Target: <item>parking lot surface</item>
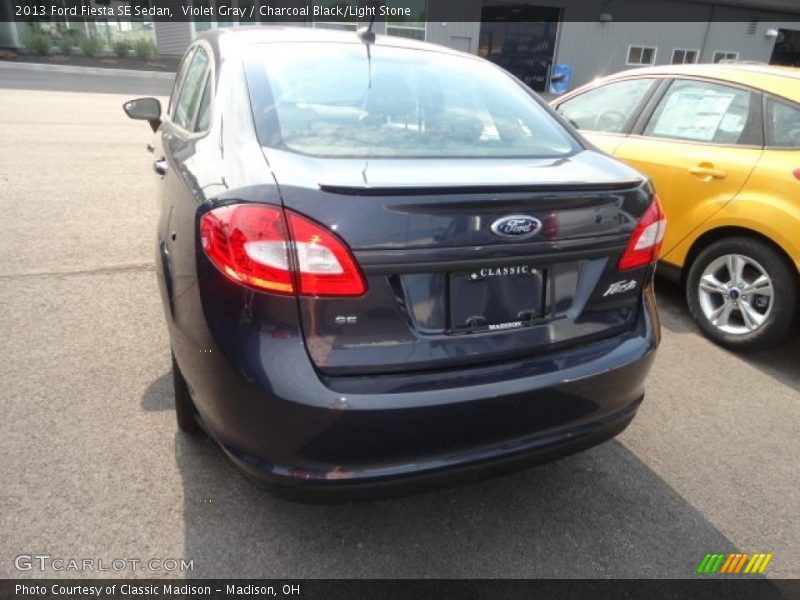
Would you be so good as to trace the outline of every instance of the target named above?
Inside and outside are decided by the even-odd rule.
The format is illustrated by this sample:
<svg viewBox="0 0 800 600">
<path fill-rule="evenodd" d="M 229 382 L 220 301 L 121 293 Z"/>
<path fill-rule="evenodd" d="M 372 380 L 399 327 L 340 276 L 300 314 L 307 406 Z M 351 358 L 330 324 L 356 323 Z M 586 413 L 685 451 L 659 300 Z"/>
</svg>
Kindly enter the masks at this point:
<svg viewBox="0 0 800 600">
<path fill-rule="evenodd" d="M 712 345 L 698 334 L 684 310 L 680 289 L 659 283 L 664 337 L 640 414 L 619 438 L 587 452 L 525 472 L 432 493 L 389 500 L 327 506 L 292 503 L 272 497 L 233 470 L 210 441 L 177 433 L 172 405 L 168 344 L 152 263 L 157 208 L 153 193 L 156 181 L 144 146 L 152 137 L 146 124 L 125 119 L 120 106 L 130 95 L 0 89 L 0 198 L 4 225 L 0 241 L 0 341 L 2 345 L 0 453 L 0 577 L 85 576 L 84 572 L 19 572 L 14 565 L 15 555 L 41 553 L 67 558 L 182 558 L 194 560 L 193 577 L 691 577 L 705 552 L 773 552 L 767 577 L 800 577 L 800 489 L 797 484 L 800 459 L 800 338 L 777 350 L 739 357 Z M 103 575 L 131 577 L 168 574 L 126 570 Z M 138 79 L 142 95 L 165 93 Z"/>
</svg>

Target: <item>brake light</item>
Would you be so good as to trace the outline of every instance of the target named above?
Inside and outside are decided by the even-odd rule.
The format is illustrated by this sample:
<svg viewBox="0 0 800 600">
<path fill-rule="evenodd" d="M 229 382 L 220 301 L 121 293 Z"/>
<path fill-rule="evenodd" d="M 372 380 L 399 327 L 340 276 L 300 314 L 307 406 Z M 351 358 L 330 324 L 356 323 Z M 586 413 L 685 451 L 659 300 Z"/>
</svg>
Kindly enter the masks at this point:
<svg viewBox="0 0 800 600">
<path fill-rule="evenodd" d="M 287 210 L 290 234 L 297 252 L 299 291 L 299 295 L 318 296 L 359 296 L 364 294 L 366 290 L 365 281 L 352 255 L 344 242 L 328 229 L 296 213 Z"/>
<path fill-rule="evenodd" d="M 632 269 L 653 263 L 657 261 L 663 240 L 667 221 L 657 195 L 654 195 L 653 200 L 640 219 L 636 226 L 626 249 L 619 260 L 618 267 L 620 271 Z"/>
<path fill-rule="evenodd" d="M 201 243 L 205 253 L 214 265 L 233 280 L 254 288 L 274 293 L 325 296 L 360 296 L 366 291 L 365 281 L 353 257 L 343 241 L 323 226 L 289 211 L 284 212 L 280 207 L 258 204 L 235 204 L 214 209 L 201 216 L 200 227 Z M 292 249 L 296 256 L 297 266 L 293 269 L 290 257 Z"/>
</svg>

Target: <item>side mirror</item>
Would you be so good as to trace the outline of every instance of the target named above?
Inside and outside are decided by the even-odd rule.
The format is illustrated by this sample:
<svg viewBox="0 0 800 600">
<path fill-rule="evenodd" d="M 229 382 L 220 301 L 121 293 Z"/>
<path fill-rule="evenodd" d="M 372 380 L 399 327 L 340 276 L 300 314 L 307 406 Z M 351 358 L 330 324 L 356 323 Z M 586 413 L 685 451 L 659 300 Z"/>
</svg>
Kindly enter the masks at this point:
<svg viewBox="0 0 800 600">
<path fill-rule="evenodd" d="M 156 132 L 161 123 L 161 105 L 159 99 L 149 97 L 130 100 L 123 104 L 123 109 L 129 118 L 137 120 L 148 120 L 153 131 Z"/>
</svg>

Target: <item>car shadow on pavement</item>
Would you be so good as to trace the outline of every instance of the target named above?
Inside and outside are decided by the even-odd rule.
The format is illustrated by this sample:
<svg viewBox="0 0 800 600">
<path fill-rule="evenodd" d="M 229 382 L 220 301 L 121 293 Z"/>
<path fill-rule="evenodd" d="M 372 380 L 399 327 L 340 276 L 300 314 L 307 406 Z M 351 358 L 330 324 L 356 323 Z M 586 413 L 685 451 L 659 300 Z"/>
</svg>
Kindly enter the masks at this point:
<svg viewBox="0 0 800 600">
<path fill-rule="evenodd" d="M 176 433 L 175 453 L 184 488 L 185 558 L 194 560 L 193 577 L 413 578 L 534 577 L 691 577 L 706 551 L 736 551 L 734 544 L 618 440 L 565 459 L 522 472 L 432 492 L 386 500 L 329 505 L 295 503 L 272 496 L 235 470 L 212 440 Z"/>
<path fill-rule="evenodd" d="M 800 356 L 800 331 L 780 346 L 761 351 L 748 353 L 729 353 L 757 368 L 783 384 L 800 391 L 800 369 L 798 369 L 798 356 Z M 683 289 L 678 285 L 662 279 L 656 279 L 656 285 L 658 305 L 662 326 L 673 333 L 695 333 L 699 336 L 703 335 L 695 325 L 686 306 Z M 721 348 L 720 352 L 728 352 Z"/>
<path fill-rule="evenodd" d="M 171 372 L 167 372 L 149 384 L 142 396 L 140 403 L 142 408 L 146 411 L 150 412 L 155 411 L 174 410 L 175 406 L 173 392 L 173 386 Z"/>
</svg>

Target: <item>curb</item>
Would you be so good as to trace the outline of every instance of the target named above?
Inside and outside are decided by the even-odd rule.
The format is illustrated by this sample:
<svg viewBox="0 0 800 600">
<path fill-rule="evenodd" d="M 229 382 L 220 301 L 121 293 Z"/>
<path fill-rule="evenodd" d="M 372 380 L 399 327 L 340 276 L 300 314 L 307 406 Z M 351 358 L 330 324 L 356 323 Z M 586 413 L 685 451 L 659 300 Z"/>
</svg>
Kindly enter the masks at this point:
<svg viewBox="0 0 800 600">
<path fill-rule="evenodd" d="M 6 61 L 0 61 L 0 70 L 9 69 L 15 69 L 42 72 L 110 76 L 152 79 L 166 79 L 171 80 L 175 77 L 173 73 L 160 71 L 145 71 L 141 70 L 75 66 L 67 65 L 52 65 L 37 63 L 20 62 Z"/>
</svg>

